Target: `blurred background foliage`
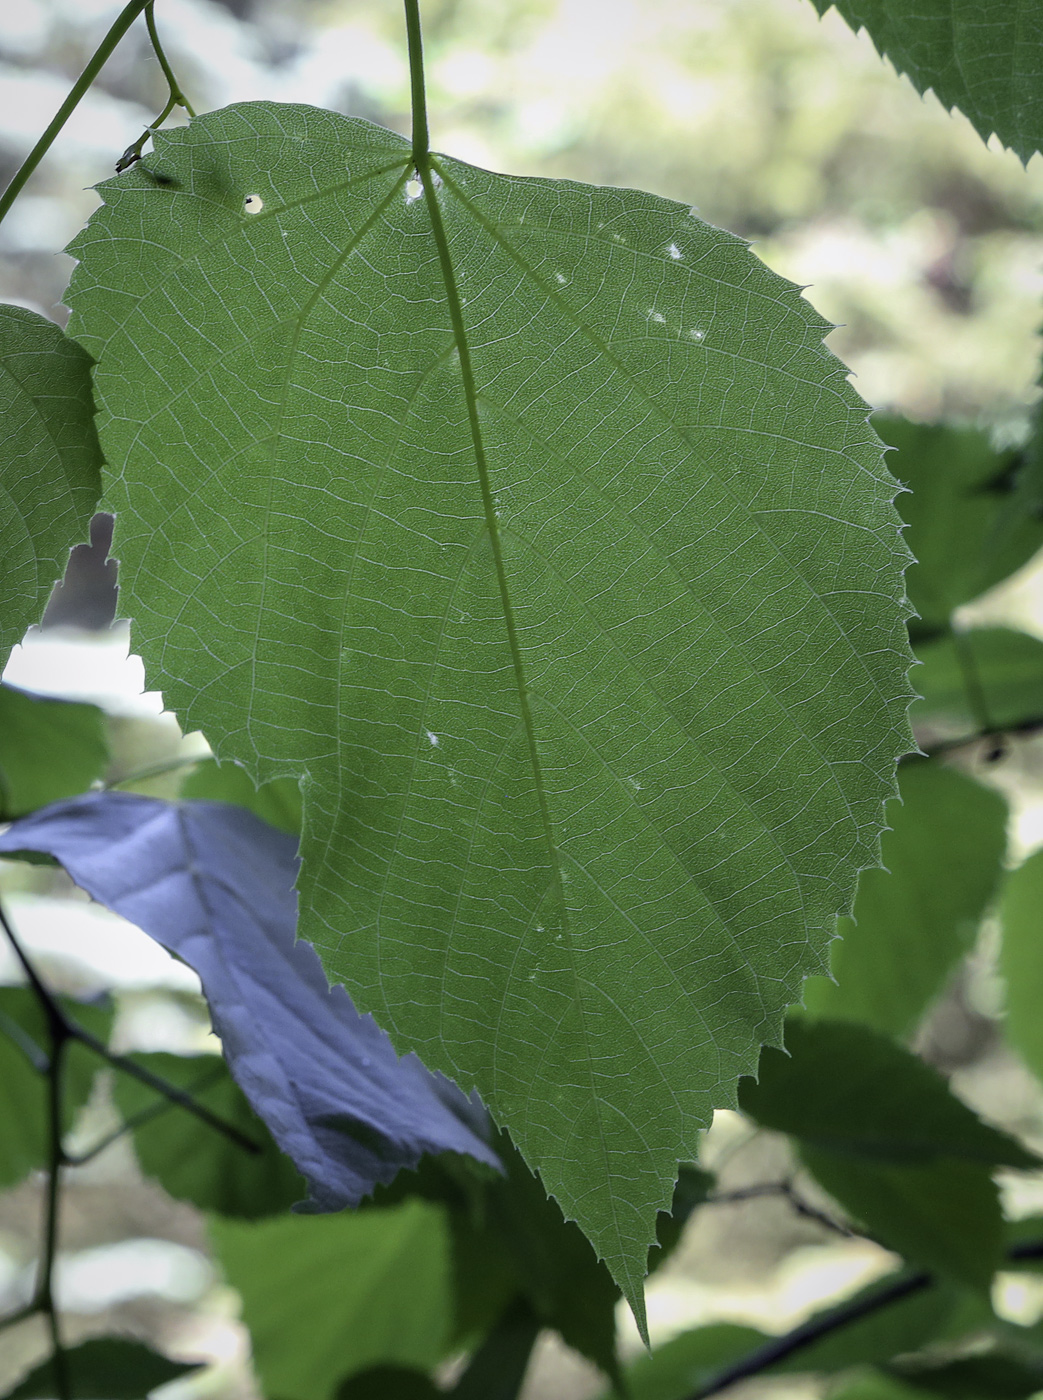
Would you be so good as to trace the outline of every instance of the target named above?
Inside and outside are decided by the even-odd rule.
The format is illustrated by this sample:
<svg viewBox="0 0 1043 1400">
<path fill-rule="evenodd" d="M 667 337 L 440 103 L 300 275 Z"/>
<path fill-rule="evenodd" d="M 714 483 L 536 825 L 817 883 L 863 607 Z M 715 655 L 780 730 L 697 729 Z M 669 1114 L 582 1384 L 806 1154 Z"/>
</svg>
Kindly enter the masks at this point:
<svg viewBox="0 0 1043 1400">
<path fill-rule="evenodd" d="M 872 407 L 917 420 L 974 425 L 997 450 L 1026 441 L 1037 395 L 1043 256 L 1043 164 L 983 146 L 967 121 L 920 97 L 832 12 L 822 21 L 804 0 L 425 0 L 430 102 L 435 147 L 493 169 L 649 188 L 752 240 L 758 256 L 795 281 L 838 328 L 828 340 Z M 214 1366 L 163 1391 L 172 1400 L 254 1397 L 237 1297 L 212 1268 L 202 1217 L 146 1179 L 125 1140 L 73 1173 L 65 1216 L 63 1292 L 73 1340 L 114 1329 L 149 1338 L 172 1355 L 209 1355 Z M 408 131 L 408 73 L 398 0 L 158 0 L 157 20 L 182 85 L 199 111 L 241 100 L 307 101 Z M 892 1268 L 895 1257 L 865 1238 L 845 1238 L 778 1195 L 756 1196 L 694 1213 L 679 1248 L 650 1284 L 649 1313 L 654 1339 L 718 1319 L 776 1331 Z M 91 190 L 163 105 L 166 89 L 141 28 L 128 35 L 0 230 L 0 296 L 58 319 L 71 261 L 60 251 L 98 203 Z M 2 876 L 27 942 L 61 992 L 116 992 L 116 1048 L 191 1054 L 215 1049 L 190 973 L 78 896 L 55 869 L 7 865 Z M 174 796 L 205 744 L 181 733 L 127 656 L 127 625 L 108 628 L 112 571 L 95 574 L 88 611 L 55 597 L 47 621 L 14 656 L 6 678 L 31 689 L 103 705 L 112 781 L 156 769 L 137 790 Z M 976 920 L 994 878 L 985 873 L 973 920 L 953 932 L 955 965 L 912 1041 L 974 1107 L 1036 1147 L 1043 1146 L 1043 1096 L 1000 1033 L 1004 1001 L 994 917 Z M 120 7 L 117 0 L 19 0 L 0 9 L 0 182 L 10 178 Z M 800 1168 L 785 1137 L 723 1112 L 701 1156 L 726 1194 L 789 1178 Z M 996 786 L 1015 804 L 1017 854 L 1040 844 L 1043 747 L 1030 739 L 1010 743 L 1000 758 L 971 749 L 954 761 Z M 39 1182 L 28 1181 L 0 1200 L 0 1304 L 17 1300 L 36 1245 Z M 582 1400 L 600 1393 L 604 1378 L 547 1332 L 526 1383 L 525 1400 Z M 1029 565 L 1013 588 L 967 615 L 1043 633 L 1038 573 Z M 993 1297 L 1001 1318 L 1035 1324 L 1043 1314 L 1043 1278 L 1001 1272 Z M 4 1339 L 0 1385 L 44 1350 L 34 1325 Z M 1018 1216 L 1043 1209 L 1038 1181 L 1000 1174 L 1007 1208 Z M 110 1085 L 100 1080 L 86 1110 L 92 1134 L 115 1118 Z M 756 1383 L 788 1397 L 818 1394 L 819 1382 L 794 1377 Z M 628 1355 L 639 1349 L 627 1316 L 620 1318 Z M 98 562 L 108 541 L 97 530 Z"/>
</svg>

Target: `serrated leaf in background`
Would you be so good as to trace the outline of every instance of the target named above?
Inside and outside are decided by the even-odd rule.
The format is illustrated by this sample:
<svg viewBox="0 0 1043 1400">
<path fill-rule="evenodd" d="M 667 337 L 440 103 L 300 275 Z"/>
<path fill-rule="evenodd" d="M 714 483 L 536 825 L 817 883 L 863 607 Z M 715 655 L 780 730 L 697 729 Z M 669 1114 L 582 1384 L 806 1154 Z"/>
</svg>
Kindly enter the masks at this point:
<svg viewBox="0 0 1043 1400">
<path fill-rule="evenodd" d="M 1025 162 L 1043 146 L 1043 15 L 1036 0 L 918 0 L 914 5 L 905 0 L 812 0 L 821 14 L 834 6 L 854 30 L 865 28 L 879 51 L 923 93 L 932 89 L 947 108 L 959 107 L 985 141 L 994 133 Z"/>
<path fill-rule="evenodd" d="M 1014 729 L 1043 719 L 1043 642 L 1027 634 L 1002 628 L 982 628 L 916 645 L 916 656 L 922 664 L 913 670 L 913 684 L 922 697 L 910 708 L 910 718 L 920 746 L 975 737 L 986 718 L 992 727 Z"/>
<path fill-rule="evenodd" d="M 101 453 L 94 425 L 89 357 L 53 323 L 25 308 L 0 305 L 0 556 L 0 670 L 29 625 L 39 621 L 53 585 L 62 576 L 70 548 L 84 537 L 100 490 Z"/>
<path fill-rule="evenodd" d="M 197 971 L 231 1070 L 251 1104 L 306 1179 L 315 1209 L 330 1210 L 357 1204 L 379 1182 L 390 1182 L 401 1168 L 415 1165 L 424 1152 L 466 1152 L 495 1167 L 498 1161 L 482 1135 L 484 1116 L 451 1084 L 425 1069 L 413 1056 L 399 1060 L 388 1039 L 369 1018 L 358 1015 L 342 987 L 329 988 L 314 949 L 296 939 L 295 840 L 239 808 L 206 801 L 176 803 L 124 793 L 97 792 L 54 805 L 12 824 L 0 837 L 0 853 L 32 848 L 53 855 L 91 896 L 144 930 Z"/>
<path fill-rule="evenodd" d="M 1006 847 L 1007 807 L 1001 796 L 955 770 L 936 763 L 913 761 L 899 766 L 899 797 L 887 805 L 891 827 L 882 840 L 882 869 L 868 870 L 860 878 L 853 918 L 841 919 L 832 952 L 833 982 L 822 976 L 805 983 L 803 1005 L 808 1016 L 859 1021 L 896 1038 L 910 1033 L 960 957 L 970 950 L 982 915 L 997 886 Z"/>
<path fill-rule="evenodd" d="M 243 1319 L 251 1334 L 255 1367 L 266 1392 L 292 1400 L 327 1400 L 347 1376 L 381 1362 L 425 1369 L 441 1360 L 449 1340 L 453 1308 L 448 1233 L 441 1208 L 415 1199 L 397 1206 L 325 1217 L 289 1216 L 252 1224 L 215 1218 L 209 1227 L 215 1254 L 227 1278 L 243 1297 Z"/>
<path fill-rule="evenodd" d="M 1011 514 L 1022 458 L 1015 450 L 997 451 L 984 431 L 964 427 L 919 424 L 903 419 L 874 415 L 874 425 L 885 442 L 898 450 L 888 454 L 888 467 L 908 490 L 897 498 L 899 513 L 906 522 L 905 539 L 916 559 L 905 575 L 910 600 L 919 616 L 910 621 L 914 641 L 948 629 L 953 609 L 970 601 L 1026 563 L 1043 543 L 1043 518 L 1035 514 Z"/>
<path fill-rule="evenodd" d="M 1006 984 L 1006 1014 L 1004 1024 L 1004 1035 L 1039 1080 L 1043 1080 L 1043 960 L 1043 851 L 1034 854 L 1017 869 L 1009 874 L 1005 883 L 1001 905 L 1002 939 L 999 968 Z"/>
<path fill-rule="evenodd" d="M 942 1159 L 958 1159 L 990 1167 L 1004 1165 L 1027 1170 L 1039 1166 L 1041 1160 L 1009 1135 L 985 1123 L 952 1093 L 942 1075 L 911 1052 L 869 1028 L 857 1023 L 793 1018 L 786 1025 L 786 1052 L 768 1048 L 762 1053 L 758 1080 L 743 1079 L 740 1090 L 741 1109 L 763 1126 L 798 1137 L 802 1143 L 869 1162 L 911 1166 Z"/>
<path fill-rule="evenodd" d="M 895 757 L 908 746 L 900 543 L 890 481 L 862 405 L 821 338 L 829 326 L 738 239 L 702 224 L 686 207 L 640 192 L 499 176 L 435 156 L 444 263 L 402 138 L 316 109 L 255 103 L 215 112 L 158 138 L 147 166 L 170 177 L 161 187 L 139 166 L 100 188 L 106 204 L 72 248 L 80 262 L 69 295 L 76 335 L 94 357 L 126 609 L 151 677 L 183 719 L 259 778 L 305 774 L 301 931 L 397 1043 L 481 1094 L 569 1216 L 577 1218 L 636 1307 L 656 1219 L 713 1108 L 727 1104 L 823 951 L 860 868 L 872 864 Z"/>
<path fill-rule="evenodd" d="M 45 1065 L 50 1046 L 47 1019 L 34 992 L 25 987 L 0 987 L 0 1125 L 0 1189 L 7 1189 L 25 1178 L 31 1171 L 47 1166 L 49 1139 L 47 1084 L 45 1076 L 33 1063 L 38 1051 Z M 74 1042 L 67 1046 L 64 1071 L 63 1124 L 65 1131 L 72 1127 L 77 1112 L 86 1102 L 102 1062 L 82 1044 Z M 63 1000 L 67 1013 L 104 1041 L 108 1037 L 112 1016 L 109 1006 L 89 1005 Z"/>
<path fill-rule="evenodd" d="M 7 685 L 0 685 L 0 821 L 9 821 L 55 801 L 87 790 L 104 773 L 109 757 L 104 714 L 96 706 L 34 695 Z"/>
<path fill-rule="evenodd" d="M 211 758 L 200 762 L 188 775 L 182 784 L 179 796 L 184 799 L 220 801 L 244 808 L 276 828 L 298 837 L 301 827 L 301 801 L 299 789 L 293 779 L 281 778 L 256 788 L 243 767 L 233 762 L 220 764 Z"/>
<path fill-rule="evenodd" d="M 66 1367 L 70 1382 L 67 1400 L 140 1400 L 154 1389 L 199 1369 L 199 1364 L 173 1362 L 141 1342 L 122 1339 L 102 1338 L 87 1341 L 66 1350 Z M 51 1400 L 58 1390 L 52 1363 L 49 1359 L 34 1370 L 7 1395 L 6 1400 Z"/>
<path fill-rule="evenodd" d="M 242 1218 L 259 1218 L 287 1210 L 305 1196 L 305 1185 L 289 1158 L 279 1151 L 264 1124 L 256 1116 L 218 1055 L 183 1057 L 161 1053 L 131 1056 L 134 1060 L 169 1083 L 174 1084 L 259 1146 L 256 1156 L 175 1104 L 163 1103 L 151 1089 L 125 1074 L 117 1074 L 112 1088 L 116 1104 L 125 1119 L 154 1108 L 160 1111 L 133 1129 L 134 1148 L 143 1172 L 157 1180 L 172 1197 L 190 1201 L 204 1211 Z"/>
</svg>

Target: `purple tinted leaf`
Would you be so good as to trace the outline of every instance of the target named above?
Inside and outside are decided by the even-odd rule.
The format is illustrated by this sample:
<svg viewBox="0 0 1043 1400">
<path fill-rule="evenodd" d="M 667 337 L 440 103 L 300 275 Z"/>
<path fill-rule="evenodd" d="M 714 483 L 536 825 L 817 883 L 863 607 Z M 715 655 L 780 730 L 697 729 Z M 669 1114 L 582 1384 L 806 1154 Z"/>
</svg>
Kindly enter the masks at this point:
<svg viewBox="0 0 1043 1400">
<path fill-rule="evenodd" d="M 295 840 L 240 808 L 207 801 L 170 802 L 124 793 L 92 793 L 41 809 L 0 833 L 0 854 L 29 850 L 53 855 L 92 897 L 141 928 L 198 972 L 233 1076 L 309 1185 L 311 1210 L 333 1210 L 356 1205 L 379 1183 L 389 1183 L 401 1168 L 415 1166 L 423 1154 L 454 1151 L 499 1167 L 498 1159 L 482 1136 L 484 1112 L 447 1080 L 428 1071 L 413 1054 L 399 1060 L 389 1040 L 369 1016 L 359 1015 L 343 987 L 330 988 L 311 944 L 296 940 Z"/>
</svg>

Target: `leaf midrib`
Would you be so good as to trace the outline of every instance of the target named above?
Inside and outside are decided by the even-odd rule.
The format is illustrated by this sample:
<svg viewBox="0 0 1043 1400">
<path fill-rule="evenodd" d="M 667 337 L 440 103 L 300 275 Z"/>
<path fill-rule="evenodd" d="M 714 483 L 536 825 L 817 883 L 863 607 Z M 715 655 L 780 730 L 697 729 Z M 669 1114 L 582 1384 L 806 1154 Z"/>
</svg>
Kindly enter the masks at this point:
<svg viewBox="0 0 1043 1400">
<path fill-rule="evenodd" d="M 598 1128 L 598 1142 L 604 1161 L 606 1176 L 610 1176 L 606 1134 L 601 1101 L 593 1075 L 593 1057 L 588 1035 L 584 991 L 575 961 L 562 875 L 561 858 L 553 826 L 513 610 L 478 410 L 478 397 L 458 288 L 433 177 L 434 169 L 428 154 L 419 170 L 441 270 L 449 314 L 458 353 L 461 378 L 490 545 L 492 549 L 509 649 L 512 659 L 521 718 L 524 725 L 534 783 L 573 984 L 577 1023 L 584 1043 L 583 1068 L 590 1086 L 590 1101 Z M 643 1324 L 644 1312 L 640 1279 L 634 1279 L 627 1267 L 630 1300 L 640 1328 Z M 615 1210 L 615 1192 L 610 1192 L 610 1207 L 618 1256 L 627 1259 L 622 1227 Z"/>
</svg>

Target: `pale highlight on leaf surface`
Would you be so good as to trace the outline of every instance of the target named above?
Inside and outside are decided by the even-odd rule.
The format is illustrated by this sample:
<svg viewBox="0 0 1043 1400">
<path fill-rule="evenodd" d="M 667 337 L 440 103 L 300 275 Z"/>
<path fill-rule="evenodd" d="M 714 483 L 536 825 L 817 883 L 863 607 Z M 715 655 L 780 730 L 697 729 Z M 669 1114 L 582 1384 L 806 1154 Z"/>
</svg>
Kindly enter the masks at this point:
<svg viewBox="0 0 1043 1400">
<path fill-rule="evenodd" d="M 396 1041 L 480 1094 L 637 1303 L 656 1210 L 669 1205 L 677 1159 L 691 1159 L 714 1106 L 728 1105 L 810 970 L 821 970 L 837 913 L 850 907 L 857 870 L 874 862 L 895 756 L 909 746 L 901 542 L 879 445 L 812 308 L 734 237 L 702 224 L 684 207 L 643 193 L 494 175 L 437 156 L 443 258 L 403 140 L 383 130 L 305 107 L 252 104 L 219 111 L 161 139 L 150 165 L 102 186 L 105 205 L 75 245 L 74 330 L 94 356 L 127 612 L 151 673 L 186 722 L 263 777 L 305 773 L 301 932 Z"/>
</svg>

